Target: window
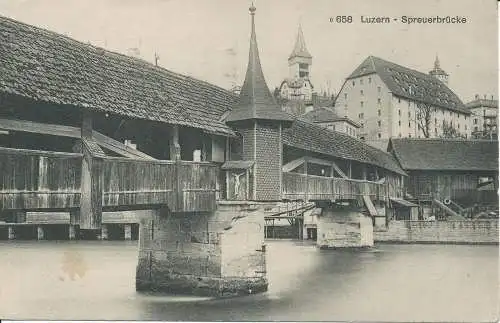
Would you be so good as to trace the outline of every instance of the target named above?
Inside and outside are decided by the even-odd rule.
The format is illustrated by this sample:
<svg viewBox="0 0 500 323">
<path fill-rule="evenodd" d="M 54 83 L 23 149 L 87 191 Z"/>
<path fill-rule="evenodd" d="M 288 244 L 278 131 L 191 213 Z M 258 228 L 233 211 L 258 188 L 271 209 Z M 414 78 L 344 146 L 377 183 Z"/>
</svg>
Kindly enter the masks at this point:
<svg viewBox="0 0 500 323">
<path fill-rule="evenodd" d="M 460 124 L 459 125 L 458 123 L 457 128 L 460 129 Z"/>
<path fill-rule="evenodd" d="M 399 97 L 398 99 L 398 103 L 401 103 L 401 99 Z"/>
<path fill-rule="evenodd" d="M 353 79 L 352 84 L 353 88 L 355 85 L 355 81 Z"/>
<path fill-rule="evenodd" d="M 401 116 L 401 111 L 402 110 L 398 109 L 398 115 Z"/>
<path fill-rule="evenodd" d="M 437 128 L 435 128 L 434 131 L 437 135 Z"/>
<path fill-rule="evenodd" d="M 368 83 L 371 84 L 371 77 L 368 78 Z"/>
<path fill-rule="evenodd" d="M 478 127 L 476 125 L 474 128 L 475 133 L 476 132 L 478 131 Z"/>
<path fill-rule="evenodd" d="M 381 93 L 381 88 L 379 85 L 377 88 L 378 93 Z"/>
<path fill-rule="evenodd" d="M 401 126 L 401 121 L 398 121 L 398 125 Z"/>
<path fill-rule="evenodd" d="M 362 123 L 360 124 L 361 128 L 364 128 L 364 123 Z"/>
<path fill-rule="evenodd" d="M 411 105 L 411 102 L 409 100 L 408 102 L 408 107 L 412 106 Z"/>
<path fill-rule="evenodd" d="M 364 105 L 364 102 L 362 100 L 360 103 L 361 107 L 365 106 Z"/>
<path fill-rule="evenodd" d="M 381 133 L 378 133 L 378 138 L 381 138 Z"/>
<path fill-rule="evenodd" d="M 363 79 L 360 79 L 360 84 L 363 85 Z"/>
<path fill-rule="evenodd" d="M 477 119 L 474 119 L 473 123 L 476 124 L 477 124 Z"/>
<path fill-rule="evenodd" d="M 411 127 L 411 122 L 408 122 L 408 127 L 412 128 Z"/>
<path fill-rule="evenodd" d="M 364 113 L 360 113 L 359 115 L 359 119 L 363 119 L 364 117 Z"/>
<path fill-rule="evenodd" d="M 378 109 L 378 116 L 381 116 L 381 109 Z"/>
<path fill-rule="evenodd" d="M 465 125 L 465 130 L 467 130 L 467 125 Z"/>
<path fill-rule="evenodd" d="M 437 123 L 437 119 L 436 117 L 434 121 L 435 123 L 436 125 Z"/>
<path fill-rule="evenodd" d="M 381 104 L 381 100 L 379 97 L 377 100 L 378 105 L 379 104 Z"/>
<path fill-rule="evenodd" d="M 400 137 L 401 139 L 402 135 L 401 132 L 400 134 L 399 132 L 398 137 Z"/>
<path fill-rule="evenodd" d="M 345 93 L 344 96 L 345 99 L 347 99 L 347 93 Z"/>
<path fill-rule="evenodd" d="M 408 114 L 408 118 L 411 118 L 411 111 L 409 111 Z"/>
<path fill-rule="evenodd" d="M 362 90 L 360 90 L 360 95 L 363 96 L 364 95 L 364 91 Z"/>
<path fill-rule="evenodd" d="M 378 127 L 381 127 L 381 121 L 379 119 L 378 123 Z"/>
<path fill-rule="evenodd" d="M 410 139 L 412 137 L 410 132 L 408 136 Z"/>
</svg>

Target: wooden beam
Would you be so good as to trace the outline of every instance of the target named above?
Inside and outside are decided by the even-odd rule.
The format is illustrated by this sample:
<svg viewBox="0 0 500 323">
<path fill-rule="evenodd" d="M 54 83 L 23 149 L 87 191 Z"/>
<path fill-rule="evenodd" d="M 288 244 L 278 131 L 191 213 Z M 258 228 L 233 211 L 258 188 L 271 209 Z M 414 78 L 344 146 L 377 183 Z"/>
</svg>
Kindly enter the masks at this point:
<svg viewBox="0 0 500 323">
<path fill-rule="evenodd" d="M 15 131 L 35 133 L 74 138 L 80 138 L 82 134 L 82 128 L 52 124 L 39 123 L 30 121 L 5 119 L 0 118 L 0 129 Z M 156 159 L 138 150 L 131 148 L 116 140 L 106 136 L 92 129 L 92 136 L 99 145 L 122 156 L 130 158 L 141 159 L 154 160 Z"/>
<path fill-rule="evenodd" d="M 289 172 L 295 169 L 305 163 L 305 159 L 304 157 L 300 157 L 300 158 L 293 160 L 282 166 L 282 171 L 285 172 Z"/>
<path fill-rule="evenodd" d="M 179 129 L 178 125 L 172 125 L 172 131 L 170 141 L 170 159 L 173 160 L 180 160 L 181 158 L 181 148 L 179 142 Z"/>
<path fill-rule="evenodd" d="M 332 161 L 331 163 L 331 167 L 337 171 L 342 178 L 347 179 L 348 177 L 340 168 L 336 163 Z"/>
</svg>

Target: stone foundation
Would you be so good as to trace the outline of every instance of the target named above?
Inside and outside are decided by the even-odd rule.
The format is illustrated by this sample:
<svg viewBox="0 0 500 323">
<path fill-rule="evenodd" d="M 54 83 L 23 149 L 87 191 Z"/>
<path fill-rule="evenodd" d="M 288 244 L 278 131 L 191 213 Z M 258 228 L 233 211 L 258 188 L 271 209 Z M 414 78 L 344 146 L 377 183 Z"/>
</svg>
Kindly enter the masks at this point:
<svg viewBox="0 0 500 323">
<path fill-rule="evenodd" d="M 268 285 L 265 268 L 264 225 L 264 204 L 242 202 L 238 203 L 229 203 L 219 204 L 216 213 L 171 213 L 167 210 L 153 210 L 150 215 L 142 218 L 139 239 L 139 259 L 136 276 L 136 289 L 140 291 L 159 291 L 169 293 L 219 297 L 252 294 L 266 291 Z"/>
<path fill-rule="evenodd" d="M 320 215 L 317 220 L 317 246 L 321 248 L 357 248 L 372 247 L 374 243 L 373 238 L 373 222 L 371 218 L 359 212 L 359 209 L 353 206 L 343 206 L 331 205 L 333 206 L 324 207 Z"/>
</svg>

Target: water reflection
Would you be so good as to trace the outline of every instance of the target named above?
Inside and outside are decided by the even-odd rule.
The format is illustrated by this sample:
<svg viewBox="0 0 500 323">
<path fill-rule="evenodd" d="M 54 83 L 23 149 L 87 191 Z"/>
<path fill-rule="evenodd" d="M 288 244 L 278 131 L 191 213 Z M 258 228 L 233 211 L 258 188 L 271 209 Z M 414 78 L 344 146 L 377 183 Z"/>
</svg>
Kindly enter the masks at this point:
<svg viewBox="0 0 500 323">
<path fill-rule="evenodd" d="M 381 245 L 369 251 L 323 251 L 308 243 L 285 241 L 268 242 L 268 274 L 270 285 L 267 293 L 237 298 L 220 299 L 136 293 L 134 288 L 137 247 L 135 242 L 115 242 L 82 241 L 78 242 L 8 242 L 0 244 L 0 316 L 19 319 L 39 318 L 51 319 L 210 320 L 374 320 L 397 321 L 491 321 L 497 317 L 498 291 L 498 246 L 393 245 Z M 68 279 L 68 267 L 73 275 L 73 279 Z"/>
</svg>

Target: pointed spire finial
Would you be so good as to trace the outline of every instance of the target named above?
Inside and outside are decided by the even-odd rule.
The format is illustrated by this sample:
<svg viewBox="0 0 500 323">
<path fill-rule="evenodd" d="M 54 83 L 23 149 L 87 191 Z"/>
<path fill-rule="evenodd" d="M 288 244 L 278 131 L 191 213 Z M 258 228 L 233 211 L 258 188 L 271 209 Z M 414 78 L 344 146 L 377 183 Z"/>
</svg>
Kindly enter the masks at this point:
<svg viewBox="0 0 500 323">
<path fill-rule="evenodd" d="M 440 68 L 440 64 L 437 52 L 436 54 L 436 58 L 435 59 L 434 66 L 436 70 Z"/>
<path fill-rule="evenodd" d="M 253 16 L 255 15 L 256 7 L 255 8 L 253 1 L 252 4 L 249 9 L 251 15 Z"/>
</svg>

